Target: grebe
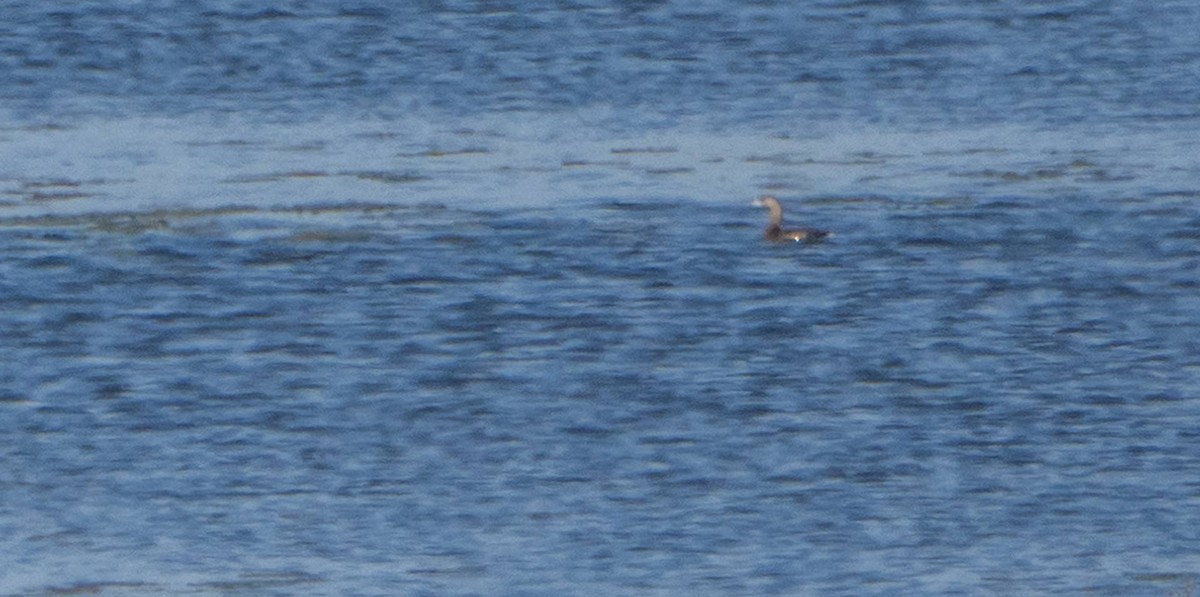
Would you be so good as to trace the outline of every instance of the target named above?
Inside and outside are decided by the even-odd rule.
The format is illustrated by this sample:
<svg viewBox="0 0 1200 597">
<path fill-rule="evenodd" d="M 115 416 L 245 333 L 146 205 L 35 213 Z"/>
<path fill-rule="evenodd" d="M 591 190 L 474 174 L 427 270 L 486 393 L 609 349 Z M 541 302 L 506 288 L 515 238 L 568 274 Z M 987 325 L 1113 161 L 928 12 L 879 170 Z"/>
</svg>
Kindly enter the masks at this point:
<svg viewBox="0 0 1200 597">
<path fill-rule="evenodd" d="M 768 195 L 754 201 L 753 205 L 760 207 L 764 206 L 770 209 L 770 222 L 765 230 L 764 235 L 767 240 L 774 242 L 794 241 L 799 242 L 814 242 L 819 241 L 831 235 L 829 231 L 810 228 L 786 229 L 782 228 L 782 207 L 778 200 L 773 196 Z"/>
</svg>

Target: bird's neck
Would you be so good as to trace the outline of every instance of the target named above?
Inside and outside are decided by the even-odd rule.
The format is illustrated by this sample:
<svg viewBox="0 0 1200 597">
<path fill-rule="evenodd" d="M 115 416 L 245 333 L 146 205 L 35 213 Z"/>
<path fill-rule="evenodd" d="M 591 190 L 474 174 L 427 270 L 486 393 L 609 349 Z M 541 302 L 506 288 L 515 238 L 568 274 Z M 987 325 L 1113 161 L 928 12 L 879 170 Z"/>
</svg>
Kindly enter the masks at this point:
<svg viewBox="0 0 1200 597">
<path fill-rule="evenodd" d="M 770 220 L 772 225 L 778 226 L 782 224 L 782 211 L 781 206 L 777 203 L 773 202 L 769 204 L 770 214 Z"/>
</svg>

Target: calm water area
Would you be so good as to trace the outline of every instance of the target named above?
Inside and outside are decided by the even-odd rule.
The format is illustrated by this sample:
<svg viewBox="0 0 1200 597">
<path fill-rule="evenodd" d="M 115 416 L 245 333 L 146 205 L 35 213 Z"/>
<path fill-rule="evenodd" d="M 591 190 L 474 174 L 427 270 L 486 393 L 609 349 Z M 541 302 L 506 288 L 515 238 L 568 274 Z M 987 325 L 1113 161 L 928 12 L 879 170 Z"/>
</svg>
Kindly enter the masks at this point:
<svg viewBox="0 0 1200 597">
<path fill-rule="evenodd" d="M 0 2 L 0 585 L 0 595 L 1195 595 L 1200 572 L 1200 65 L 1200 5 L 1179 1 L 715 1 L 627 0 L 354 2 L 200 0 L 195 2 Z M 781 197 L 788 222 L 833 230 L 821 244 L 771 244 L 761 238 L 767 215 L 749 202 L 767 192 Z"/>
</svg>

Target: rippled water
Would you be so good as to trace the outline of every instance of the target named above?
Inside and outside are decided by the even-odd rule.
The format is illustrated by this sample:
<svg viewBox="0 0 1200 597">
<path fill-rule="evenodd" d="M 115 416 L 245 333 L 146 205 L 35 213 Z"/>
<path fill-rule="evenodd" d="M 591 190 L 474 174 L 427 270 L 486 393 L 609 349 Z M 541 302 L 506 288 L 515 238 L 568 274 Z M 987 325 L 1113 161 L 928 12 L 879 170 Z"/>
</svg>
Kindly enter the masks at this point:
<svg viewBox="0 0 1200 597">
<path fill-rule="evenodd" d="M 466 595 L 1011 594 L 1187 595 L 1196 589 L 1200 386 L 1200 161 L 1196 160 L 1195 7 L 1181 3 L 812 3 L 557 3 L 533 8 L 462 2 L 263 5 L 214 1 L 170 6 L 8 3 L 0 30 L 0 96 L 8 109 L 0 134 L 0 501 L 0 594 Z M 826 244 L 772 245 L 760 240 L 765 217 L 748 200 L 765 191 L 782 196 L 790 221 L 834 230 Z"/>
<path fill-rule="evenodd" d="M 795 3 L 766 0 L 745 4 L 716 0 L 673 2 L 666 0 L 495 2 L 456 0 L 398 3 L 363 0 L 350 5 L 335 2 L 206 0 L 201 2 L 117 3 L 5 3 L 6 20 L 0 27 L 0 62 L 11 74 L 1 96 L 21 110 L 42 113 L 50 106 L 71 111 L 125 114 L 130 109 L 191 113 L 199 106 L 240 112 L 249 109 L 306 115 L 314 110 L 361 111 L 399 115 L 432 108 L 462 115 L 494 110 L 536 113 L 606 104 L 621 111 L 610 124 L 621 127 L 674 120 L 685 114 L 729 124 L 781 119 L 954 123 L 1028 121 L 1093 122 L 1194 118 L 1200 95 L 1196 82 L 1198 50 L 1191 40 L 1200 20 L 1200 8 L 1183 0 L 1146 3 L 1113 1 L 960 3 L 935 0 L 888 3 L 859 0 Z"/>
</svg>

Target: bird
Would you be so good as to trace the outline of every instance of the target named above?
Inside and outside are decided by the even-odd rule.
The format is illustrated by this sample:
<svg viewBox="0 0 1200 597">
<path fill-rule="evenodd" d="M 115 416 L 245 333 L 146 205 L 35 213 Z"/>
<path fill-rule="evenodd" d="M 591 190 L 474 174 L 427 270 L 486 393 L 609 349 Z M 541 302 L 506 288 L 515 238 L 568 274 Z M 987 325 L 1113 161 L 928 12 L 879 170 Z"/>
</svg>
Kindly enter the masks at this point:
<svg viewBox="0 0 1200 597">
<path fill-rule="evenodd" d="M 783 217 L 781 203 L 773 196 L 767 195 L 753 201 L 753 206 L 766 207 L 770 210 L 770 221 L 764 232 L 764 237 L 769 241 L 778 243 L 787 241 L 802 242 L 816 242 L 831 236 L 831 232 L 825 230 L 809 228 L 786 229 L 781 226 Z"/>
</svg>

